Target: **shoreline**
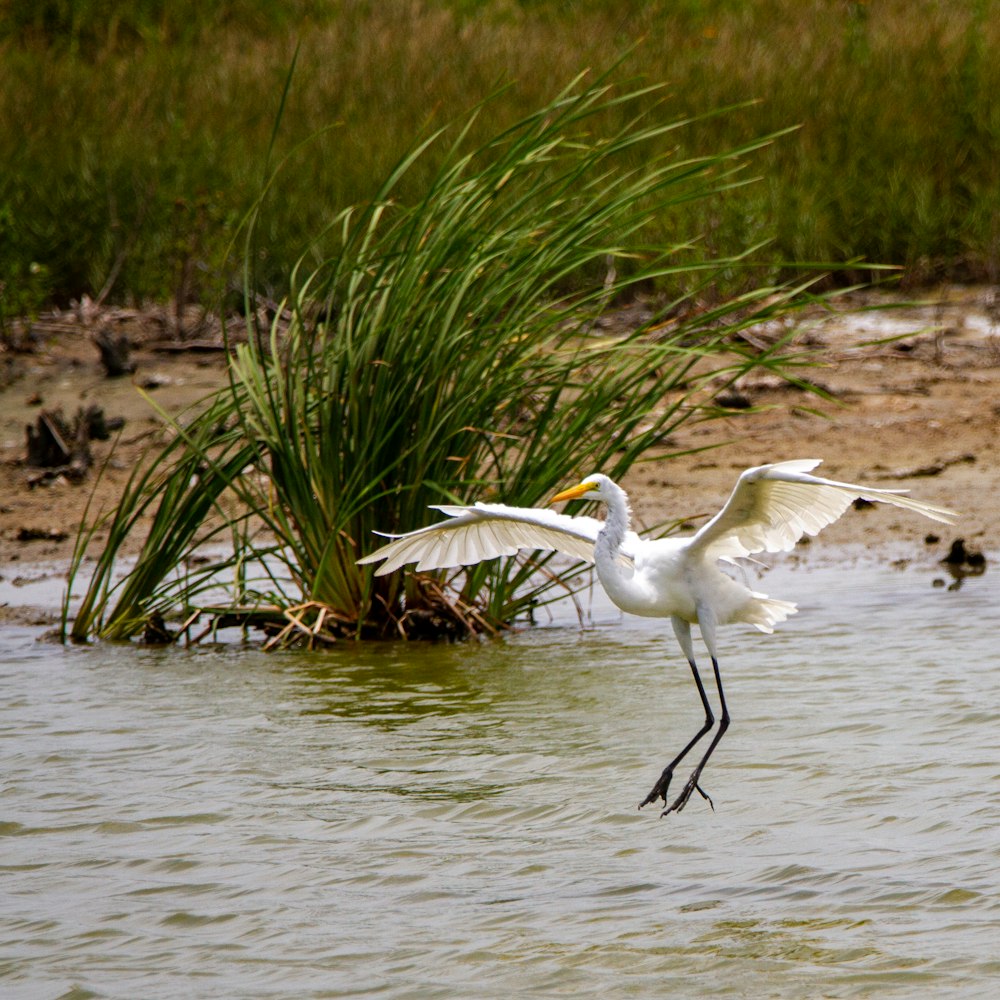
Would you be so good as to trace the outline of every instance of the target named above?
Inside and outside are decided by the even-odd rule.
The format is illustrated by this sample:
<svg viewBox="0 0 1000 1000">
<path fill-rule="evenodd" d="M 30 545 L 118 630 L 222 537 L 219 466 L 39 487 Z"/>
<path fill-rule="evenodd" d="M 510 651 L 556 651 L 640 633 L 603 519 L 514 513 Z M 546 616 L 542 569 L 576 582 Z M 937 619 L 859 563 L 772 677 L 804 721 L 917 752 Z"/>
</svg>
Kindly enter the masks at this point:
<svg viewBox="0 0 1000 1000">
<path fill-rule="evenodd" d="M 838 542 L 828 545 L 814 538 L 799 543 L 793 551 L 752 558 L 742 568 L 752 589 L 762 589 L 768 593 L 768 578 L 772 571 L 812 573 L 834 568 L 904 574 L 920 574 L 928 576 L 928 587 L 958 590 L 966 578 L 981 574 L 948 567 L 942 555 L 949 549 L 951 534 L 940 536 L 938 542 L 928 543 L 924 538 L 887 540 L 875 546 L 856 542 Z M 30 563 L 17 561 L 0 569 L 0 625 L 48 628 L 58 624 L 65 587 L 66 565 L 60 561 Z M 1000 557 L 1000 551 L 986 551 L 987 562 Z"/>
<path fill-rule="evenodd" d="M 915 497 L 959 511 L 956 526 L 939 525 L 894 508 L 874 506 L 851 512 L 789 555 L 807 562 L 858 546 L 919 564 L 939 562 L 957 537 L 988 555 L 996 549 L 1000 525 L 1000 288 L 947 286 L 927 297 L 926 303 L 881 310 L 892 299 L 871 292 L 843 297 L 837 313 L 827 310 L 801 320 L 793 344 L 810 353 L 804 376 L 822 387 L 829 399 L 820 399 L 766 375 L 750 375 L 735 386 L 739 409 L 717 420 L 686 423 L 664 443 L 664 456 L 637 463 L 625 478 L 639 531 L 678 515 L 696 524 L 720 508 L 743 468 L 789 458 L 823 458 L 817 474 L 845 481 L 910 490 Z M 104 376 L 92 338 L 102 319 L 62 313 L 60 324 L 32 354 L 5 355 L 7 379 L 0 387 L 0 454 L 5 484 L 0 497 L 0 623 L 20 619 L 35 606 L 16 599 L 28 586 L 14 582 L 36 571 L 50 579 L 50 568 L 67 567 L 78 525 L 102 464 L 104 469 L 91 510 L 109 509 L 162 422 L 143 393 L 173 414 L 225 383 L 220 345 L 204 340 L 187 344 L 164 337 L 162 317 L 151 323 L 139 310 L 116 310 L 113 327 L 132 341 L 135 373 L 114 379 Z M 51 482 L 31 485 L 32 470 L 25 465 L 25 426 L 36 421 L 41 411 L 61 408 L 67 416 L 96 402 L 109 418 L 122 417 L 126 424 L 113 451 L 111 441 L 92 443 L 94 466 L 82 484 L 57 476 Z M 567 479 L 596 470 L 566 469 Z"/>
</svg>

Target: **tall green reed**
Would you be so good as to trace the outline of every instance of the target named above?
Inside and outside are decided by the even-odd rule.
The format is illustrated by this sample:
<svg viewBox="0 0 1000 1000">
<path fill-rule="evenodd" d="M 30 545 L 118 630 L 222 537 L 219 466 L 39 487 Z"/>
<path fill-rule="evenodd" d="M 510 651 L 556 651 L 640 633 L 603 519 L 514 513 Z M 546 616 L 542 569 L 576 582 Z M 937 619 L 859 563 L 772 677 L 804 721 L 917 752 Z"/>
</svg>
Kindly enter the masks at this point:
<svg viewBox="0 0 1000 1000">
<path fill-rule="evenodd" d="M 786 370 L 780 344 L 762 350 L 735 336 L 742 328 L 782 315 L 801 303 L 807 284 L 759 287 L 710 307 L 691 307 L 723 270 L 746 267 L 740 256 L 708 260 L 691 241 L 651 242 L 652 223 L 693 200 L 717 196 L 740 183 L 742 160 L 769 140 L 687 160 L 662 151 L 666 136 L 693 123 L 656 121 L 656 93 L 648 88 L 618 93 L 607 80 L 577 81 L 551 101 L 481 143 L 470 141 L 472 127 L 489 106 L 421 140 L 391 169 L 373 199 L 337 215 L 318 243 L 335 249 L 316 265 L 306 255 L 290 277 L 291 294 L 270 329 L 254 329 L 232 359 L 230 385 L 188 422 L 176 424 L 177 436 L 127 491 L 72 628 L 72 637 L 130 638 L 156 615 L 189 618 L 207 605 L 229 620 L 236 608 L 273 608 L 310 636 L 415 634 L 497 628 L 568 588 L 571 569 L 531 555 L 451 573 L 397 573 L 377 580 L 355 561 L 375 543 L 373 532 L 407 530 L 427 522 L 427 505 L 491 497 L 535 506 L 568 477 L 597 469 L 619 477 L 697 409 L 709 385 L 720 388 L 755 366 Z M 666 302 L 637 329 L 606 333 L 596 320 L 614 303 L 666 276 L 686 293 Z M 137 512 L 156 507 L 153 531 L 135 566 L 117 583 L 112 569 Z M 435 167 L 421 197 L 408 203 L 396 196 L 404 181 L 433 151 Z M 194 575 L 177 572 L 200 552 L 202 559 Z M 204 550 L 226 532 L 226 548 Z M 83 542 L 70 579 L 82 569 Z"/>
</svg>

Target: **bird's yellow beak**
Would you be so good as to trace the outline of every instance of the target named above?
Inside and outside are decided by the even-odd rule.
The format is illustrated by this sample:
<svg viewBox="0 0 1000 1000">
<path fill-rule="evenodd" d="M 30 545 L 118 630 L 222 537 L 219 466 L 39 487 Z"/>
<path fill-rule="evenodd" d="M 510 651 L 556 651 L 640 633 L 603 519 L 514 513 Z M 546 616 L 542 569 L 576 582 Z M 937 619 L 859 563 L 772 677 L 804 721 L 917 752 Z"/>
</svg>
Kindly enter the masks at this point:
<svg viewBox="0 0 1000 1000">
<path fill-rule="evenodd" d="M 550 499 L 549 504 L 569 500 L 578 499 L 584 496 L 594 488 L 594 483 L 583 482 L 559 492 Z"/>
</svg>

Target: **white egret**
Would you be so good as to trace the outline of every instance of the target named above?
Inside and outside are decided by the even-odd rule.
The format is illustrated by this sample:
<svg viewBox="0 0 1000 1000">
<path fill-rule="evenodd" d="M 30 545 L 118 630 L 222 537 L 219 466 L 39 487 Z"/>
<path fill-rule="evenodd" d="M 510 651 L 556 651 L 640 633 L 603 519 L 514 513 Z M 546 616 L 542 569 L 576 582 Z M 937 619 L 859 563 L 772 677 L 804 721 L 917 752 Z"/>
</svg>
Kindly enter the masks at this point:
<svg viewBox="0 0 1000 1000">
<path fill-rule="evenodd" d="M 712 803 L 699 785 L 702 771 L 730 723 L 718 662 L 715 630 L 724 624 L 747 623 L 766 633 L 796 611 L 796 605 L 755 592 L 720 569 L 720 565 L 755 553 L 789 551 L 804 534 L 814 535 L 841 516 L 856 499 L 887 503 L 950 524 L 955 512 L 903 496 L 906 491 L 875 488 L 838 482 L 810 475 L 820 460 L 791 460 L 760 466 L 743 471 L 725 506 L 691 536 L 643 540 L 630 527 L 630 507 L 625 491 L 604 474 L 589 475 L 580 483 L 555 495 L 549 503 L 578 499 L 601 500 L 607 507 L 606 520 L 561 514 L 551 510 L 481 502 L 471 506 L 438 506 L 449 519 L 399 536 L 358 562 L 383 562 L 375 573 L 386 574 L 415 561 L 417 570 L 457 567 L 515 553 L 519 550 L 555 550 L 596 565 L 598 577 L 612 601 L 624 612 L 642 616 L 668 618 L 692 672 L 706 716 L 703 726 L 665 767 L 639 808 L 662 798 L 665 805 L 675 767 L 714 726 L 714 714 L 694 657 L 691 624 L 697 624 L 712 662 L 721 711 L 719 728 L 683 788 L 661 815 L 682 810 L 695 790 Z"/>
</svg>

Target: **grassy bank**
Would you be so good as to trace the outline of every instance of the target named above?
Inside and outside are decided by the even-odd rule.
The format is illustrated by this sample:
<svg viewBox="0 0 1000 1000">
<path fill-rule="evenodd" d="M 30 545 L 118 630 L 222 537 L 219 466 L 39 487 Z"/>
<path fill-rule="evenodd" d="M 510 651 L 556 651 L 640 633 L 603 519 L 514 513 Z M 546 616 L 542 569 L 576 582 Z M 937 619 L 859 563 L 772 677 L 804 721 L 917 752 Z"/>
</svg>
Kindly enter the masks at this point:
<svg viewBox="0 0 1000 1000">
<path fill-rule="evenodd" d="M 277 142 L 277 157 L 290 154 L 261 216 L 258 274 L 276 293 L 284 290 L 291 263 L 342 207 L 365 199 L 420 130 L 438 126 L 508 83 L 511 89 L 472 126 L 486 135 L 547 101 L 584 67 L 604 68 L 626 51 L 618 74 L 668 84 L 663 122 L 753 100 L 750 107 L 704 119 L 665 138 L 680 158 L 718 151 L 797 124 L 801 129 L 754 154 L 747 174 L 760 180 L 672 214 L 660 237 L 701 240 L 707 255 L 730 256 L 763 239 L 772 239 L 757 255 L 771 281 L 785 261 L 866 259 L 901 264 L 915 281 L 948 276 L 996 279 L 1000 262 L 1000 52 L 1000 2 L 760 0 L 752 5 L 721 0 L 660 3 L 599 0 L 476 3 L 472 0 L 299 3 L 269 5 L 249 0 L 202 4 L 146 2 L 129 5 L 53 2 L 4 4 L 0 46 L 0 312 L 8 315 L 86 293 L 118 301 L 176 295 L 210 301 L 238 281 L 238 253 L 229 259 L 230 242 L 258 192 L 287 70 L 299 45 L 298 62 Z M 436 167 L 431 159 L 404 179 L 398 198 L 415 197 Z"/>
</svg>

